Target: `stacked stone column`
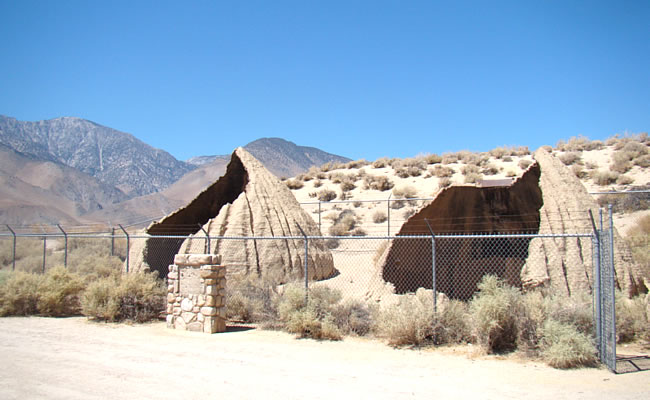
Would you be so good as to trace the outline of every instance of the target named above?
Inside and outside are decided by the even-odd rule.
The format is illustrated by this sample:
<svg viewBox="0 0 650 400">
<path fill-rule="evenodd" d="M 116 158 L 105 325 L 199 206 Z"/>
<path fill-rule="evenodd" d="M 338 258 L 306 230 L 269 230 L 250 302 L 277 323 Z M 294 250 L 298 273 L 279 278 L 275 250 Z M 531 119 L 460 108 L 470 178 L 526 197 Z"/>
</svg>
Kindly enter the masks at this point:
<svg viewBox="0 0 650 400">
<path fill-rule="evenodd" d="M 176 254 L 174 264 L 169 266 L 168 285 L 167 324 L 168 328 L 209 333 L 225 332 L 226 326 L 225 292 L 226 284 L 226 268 L 221 265 L 221 259 L 220 255 L 198 254 Z"/>
</svg>

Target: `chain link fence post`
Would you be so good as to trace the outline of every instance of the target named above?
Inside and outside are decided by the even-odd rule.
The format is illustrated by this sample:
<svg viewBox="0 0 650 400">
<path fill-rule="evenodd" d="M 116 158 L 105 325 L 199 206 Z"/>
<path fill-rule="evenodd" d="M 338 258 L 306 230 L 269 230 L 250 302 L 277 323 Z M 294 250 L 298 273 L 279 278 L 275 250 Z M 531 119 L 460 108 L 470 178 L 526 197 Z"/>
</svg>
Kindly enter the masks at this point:
<svg viewBox="0 0 650 400">
<path fill-rule="evenodd" d="M 12 271 L 15 271 L 16 261 L 16 241 L 17 239 L 15 231 L 7 224 L 7 227 L 11 233 L 13 237 L 13 241 L 12 260 Z"/>
<path fill-rule="evenodd" d="M 304 274 L 305 284 L 304 282 L 305 290 L 305 304 L 309 303 L 308 302 L 309 282 L 308 259 L 308 238 L 306 234 L 299 224 L 297 222 L 296 224 L 304 238 L 305 245 L 304 254 Z"/>
<path fill-rule="evenodd" d="M 68 248 L 68 236 L 67 234 L 60 225 L 61 224 L 57 224 L 57 226 L 64 236 L 64 267 L 67 268 Z"/>
<path fill-rule="evenodd" d="M 123 226 L 120 223 L 119 228 L 122 230 L 126 237 L 126 263 L 126 273 L 129 273 L 129 263 L 130 243 L 130 239 L 129 235 Z"/>
</svg>

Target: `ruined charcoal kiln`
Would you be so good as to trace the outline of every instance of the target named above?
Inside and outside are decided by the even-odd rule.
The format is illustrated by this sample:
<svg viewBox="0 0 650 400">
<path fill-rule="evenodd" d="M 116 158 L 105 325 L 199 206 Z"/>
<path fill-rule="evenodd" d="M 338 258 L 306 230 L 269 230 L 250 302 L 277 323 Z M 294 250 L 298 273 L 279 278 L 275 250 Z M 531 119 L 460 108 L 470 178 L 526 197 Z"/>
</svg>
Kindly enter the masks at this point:
<svg viewBox="0 0 650 400">
<path fill-rule="evenodd" d="M 549 287 L 555 292 L 570 295 L 578 291 L 592 291 L 592 239 L 575 237 L 547 239 L 533 238 L 444 238 L 444 234 L 575 233 L 589 233 L 593 230 L 587 215 L 590 209 L 596 212 L 598 206 L 580 182 L 561 162 L 541 148 L 534 155 L 536 162 L 517 180 L 509 186 L 486 187 L 454 186 L 444 189 L 430 204 L 406 221 L 379 261 L 382 278 L 393 285 L 396 293 L 414 292 L 419 288 L 432 288 L 432 256 L 431 239 L 400 239 L 399 236 L 430 235 L 428 224 L 435 235 L 442 235 L 435 240 L 436 289 L 453 299 L 468 300 L 473 296 L 482 277 L 488 274 L 497 275 L 513 286 L 526 288 Z M 630 295 L 646 291 L 649 277 L 643 277 L 632 261 L 629 250 L 622 239 L 617 236 L 615 254 L 616 284 Z"/>
<path fill-rule="evenodd" d="M 191 236 L 187 239 L 165 239 L 151 238 L 138 248 L 132 250 L 133 270 L 144 270 L 159 271 L 160 276 L 166 276 L 167 267 L 172 263 L 176 253 L 201 253 L 220 254 L 224 265 L 228 266 L 228 274 L 252 275 L 270 278 L 277 282 L 285 282 L 293 278 L 302 277 L 304 269 L 304 241 L 291 239 L 224 239 L 220 237 L 265 237 L 302 236 L 298 224 L 309 236 L 320 236 L 320 232 L 311 217 L 307 215 L 288 188 L 274 176 L 257 160 L 242 148 L 237 148 L 233 154 L 224 176 L 196 197 L 192 202 L 149 227 L 146 232 L 152 236 L 167 235 Z M 323 240 L 310 239 L 308 265 L 310 279 L 324 279 L 335 274 L 332 256 Z M 214 238 L 208 243 L 204 231 Z"/>
</svg>

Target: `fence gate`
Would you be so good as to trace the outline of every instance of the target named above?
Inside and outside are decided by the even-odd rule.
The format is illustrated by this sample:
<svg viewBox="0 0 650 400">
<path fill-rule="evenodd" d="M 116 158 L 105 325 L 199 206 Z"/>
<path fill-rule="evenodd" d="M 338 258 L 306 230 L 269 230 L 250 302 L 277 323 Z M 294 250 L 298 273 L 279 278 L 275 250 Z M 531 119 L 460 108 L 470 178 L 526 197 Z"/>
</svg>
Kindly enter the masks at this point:
<svg viewBox="0 0 650 400">
<path fill-rule="evenodd" d="M 600 361 L 607 366 L 610 371 L 616 372 L 616 326 L 615 303 L 615 276 L 613 239 L 614 241 L 613 228 L 610 222 L 609 229 L 602 228 L 597 230 L 595 234 L 595 251 L 594 258 L 595 272 L 594 279 L 596 284 L 594 289 L 594 294 L 596 321 L 596 333 L 597 345 L 599 353 Z"/>
</svg>

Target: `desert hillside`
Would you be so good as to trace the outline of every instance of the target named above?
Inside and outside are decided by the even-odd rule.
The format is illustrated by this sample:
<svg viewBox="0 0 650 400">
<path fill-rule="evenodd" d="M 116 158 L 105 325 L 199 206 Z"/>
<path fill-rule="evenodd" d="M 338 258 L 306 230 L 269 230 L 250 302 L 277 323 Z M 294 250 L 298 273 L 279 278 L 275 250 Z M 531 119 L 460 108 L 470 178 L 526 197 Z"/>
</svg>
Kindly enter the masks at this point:
<svg viewBox="0 0 650 400">
<path fill-rule="evenodd" d="M 519 178 L 533 162 L 531 152 L 526 147 L 498 147 L 488 152 L 478 153 L 463 151 L 453 153 L 427 154 L 405 159 L 392 159 L 384 158 L 373 161 L 359 160 L 346 163 L 329 163 L 286 181 L 296 197 L 318 222 L 319 206 L 323 234 L 379 235 L 395 234 L 405 220 L 442 189 L 451 185 L 485 185 L 495 181 L 502 184 L 507 180 Z M 612 137 L 603 142 L 582 137 L 575 137 L 545 148 L 567 165 L 591 193 L 617 191 L 640 190 L 650 188 L 650 141 L 646 133 L 634 136 Z M 612 202 L 615 206 L 615 225 L 625 233 L 634 226 L 635 222 L 648 214 L 648 194 L 628 195 L 595 195 L 602 205 Z M 319 201 L 332 201 L 326 204 L 318 204 Z M 390 212 L 390 230 L 388 217 Z M 390 208 L 387 202 L 390 197 Z"/>
</svg>

